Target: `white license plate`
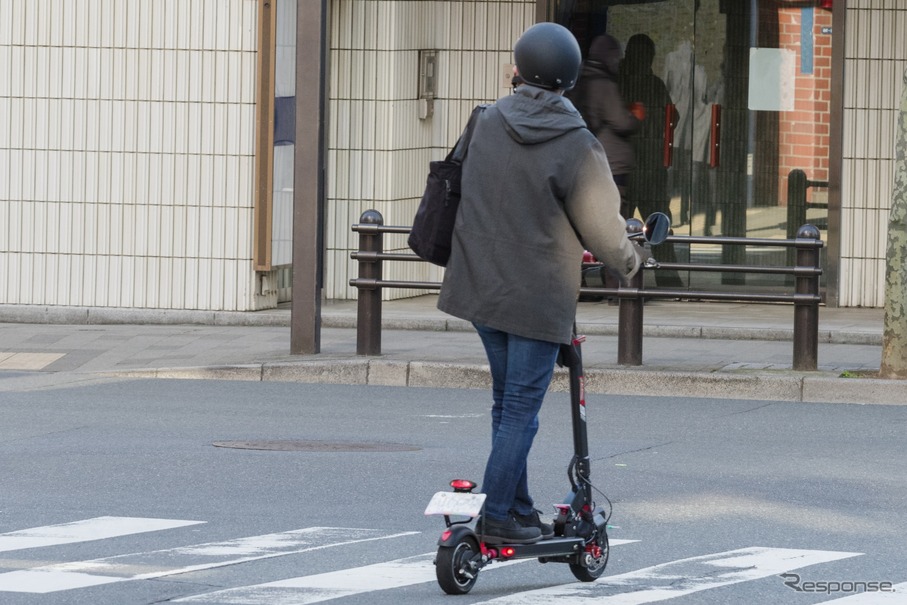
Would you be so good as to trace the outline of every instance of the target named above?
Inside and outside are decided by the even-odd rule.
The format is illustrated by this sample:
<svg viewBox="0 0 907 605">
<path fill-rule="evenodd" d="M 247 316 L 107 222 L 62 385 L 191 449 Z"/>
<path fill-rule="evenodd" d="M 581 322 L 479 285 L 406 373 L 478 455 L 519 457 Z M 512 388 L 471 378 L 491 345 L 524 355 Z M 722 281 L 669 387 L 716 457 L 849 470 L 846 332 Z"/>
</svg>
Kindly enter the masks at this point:
<svg viewBox="0 0 907 605">
<path fill-rule="evenodd" d="M 486 498 L 486 494 L 478 493 L 480 494 L 446 491 L 442 491 L 434 494 L 425 511 L 424 515 L 442 515 L 475 517 L 479 515 Z"/>
</svg>

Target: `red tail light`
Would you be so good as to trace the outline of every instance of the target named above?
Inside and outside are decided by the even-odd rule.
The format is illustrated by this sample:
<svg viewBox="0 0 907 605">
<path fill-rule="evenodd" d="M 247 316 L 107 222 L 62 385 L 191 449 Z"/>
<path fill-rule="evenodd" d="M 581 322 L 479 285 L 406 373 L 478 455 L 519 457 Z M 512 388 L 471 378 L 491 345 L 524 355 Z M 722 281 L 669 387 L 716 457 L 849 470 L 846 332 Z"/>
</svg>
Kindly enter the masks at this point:
<svg viewBox="0 0 907 605">
<path fill-rule="evenodd" d="M 471 492 L 475 488 L 477 484 L 471 481 L 463 479 L 455 479 L 450 482 L 450 486 L 454 489 L 455 492 Z"/>
</svg>

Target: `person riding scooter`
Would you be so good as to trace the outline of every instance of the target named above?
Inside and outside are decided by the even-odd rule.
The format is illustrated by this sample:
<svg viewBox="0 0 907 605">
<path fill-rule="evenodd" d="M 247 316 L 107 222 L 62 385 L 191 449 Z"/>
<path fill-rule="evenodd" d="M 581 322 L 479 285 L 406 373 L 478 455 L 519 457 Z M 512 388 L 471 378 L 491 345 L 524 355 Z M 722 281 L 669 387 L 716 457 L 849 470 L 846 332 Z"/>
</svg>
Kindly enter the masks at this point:
<svg viewBox="0 0 907 605">
<path fill-rule="evenodd" d="M 488 543 L 528 544 L 554 534 L 552 526 L 541 519 L 528 489 L 527 458 L 538 427 L 538 414 L 551 379 L 560 346 L 571 342 L 580 284 L 578 265 L 586 248 L 626 281 L 640 269 L 640 249 L 627 239 L 625 222 L 620 213 L 620 198 L 603 148 L 563 93 L 576 84 L 581 62 L 580 46 L 568 29 L 553 23 L 539 23 L 527 29 L 514 45 L 515 71 L 523 82 L 514 92 L 486 108 L 478 119 L 463 169 L 461 198 L 450 255 L 437 308 L 474 324 L 486 351 L 492 375 L 492 444 L 481 489 L 487 497 L 480 530 Z"/>
</svg>

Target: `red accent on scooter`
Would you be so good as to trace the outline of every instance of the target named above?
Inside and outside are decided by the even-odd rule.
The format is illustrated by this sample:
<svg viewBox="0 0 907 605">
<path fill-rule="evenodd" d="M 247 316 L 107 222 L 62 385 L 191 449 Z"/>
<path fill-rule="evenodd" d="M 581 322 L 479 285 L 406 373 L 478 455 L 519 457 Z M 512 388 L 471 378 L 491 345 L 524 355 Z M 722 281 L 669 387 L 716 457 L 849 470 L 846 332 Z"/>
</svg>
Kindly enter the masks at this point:
<svg viewBox="0 0 907 605">
<path fill-rule="evenodd" d="M 516 552 L 515 548 L 508 546 L 506 546 L 501 549 L 500 555 L 504 558 L 509 558 L 513 556 Z"/>
<path fill-rule="evenodd" d="M 478 485 L 471 481 L 463 479 L 455 479 L 450 482 L 450 486 L 454 489 L 455 492 L 470 492 Z"/>
<path fill-rule="evenodd" d="M 446 542 L 450 537 L 453 531 L 447 530 L 442 533 L 441 540 L 442 542 Z"/>
</svg>

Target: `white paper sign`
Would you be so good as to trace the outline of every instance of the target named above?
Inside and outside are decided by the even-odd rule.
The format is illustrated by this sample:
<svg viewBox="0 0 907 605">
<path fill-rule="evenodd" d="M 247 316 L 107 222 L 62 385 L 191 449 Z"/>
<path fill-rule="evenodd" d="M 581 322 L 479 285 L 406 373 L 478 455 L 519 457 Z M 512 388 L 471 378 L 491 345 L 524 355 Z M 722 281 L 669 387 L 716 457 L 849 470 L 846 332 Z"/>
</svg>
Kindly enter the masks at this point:
<svg viewBox="0 0 907 605">
<path fill-rule="evenodd" d="M 795 51 L 785 49 L 767 48 L 751 48 L 750 52 L 748 108 L 755 111 L 761 110 L 768 111 L 792 111 L 795 107 L 796 67 L 797 58 Z"/>
<path fill-rule="evenodd" d="M 483 505 L 486 498 L 485 494 L 478 494 L 445 491 L 434 494 L 425 511 L 424 515 L 444 515 L 476 517 L 481 511 Z"/>
</svg>

